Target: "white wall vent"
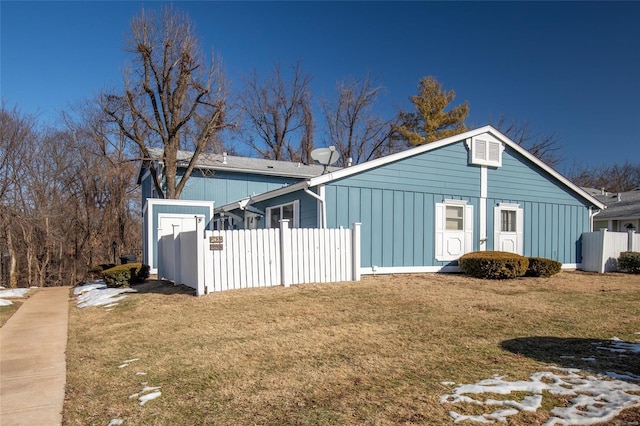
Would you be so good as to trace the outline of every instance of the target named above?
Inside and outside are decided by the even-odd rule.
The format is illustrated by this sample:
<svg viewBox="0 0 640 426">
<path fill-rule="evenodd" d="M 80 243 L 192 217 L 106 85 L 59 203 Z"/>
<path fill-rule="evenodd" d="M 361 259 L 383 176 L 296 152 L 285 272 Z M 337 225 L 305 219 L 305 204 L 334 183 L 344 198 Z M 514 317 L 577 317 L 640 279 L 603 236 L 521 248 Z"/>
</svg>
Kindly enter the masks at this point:
<svg viewBox="0 0 640 426">
<path fill-rule="evenodd" d="M 503 143 L 487 133 L 473 137 L 466 142 L 469 149 L 469 164 L 483 165 L 493 167 L 502 167 L 502 153 L 505 149 Z"/>
</svg>

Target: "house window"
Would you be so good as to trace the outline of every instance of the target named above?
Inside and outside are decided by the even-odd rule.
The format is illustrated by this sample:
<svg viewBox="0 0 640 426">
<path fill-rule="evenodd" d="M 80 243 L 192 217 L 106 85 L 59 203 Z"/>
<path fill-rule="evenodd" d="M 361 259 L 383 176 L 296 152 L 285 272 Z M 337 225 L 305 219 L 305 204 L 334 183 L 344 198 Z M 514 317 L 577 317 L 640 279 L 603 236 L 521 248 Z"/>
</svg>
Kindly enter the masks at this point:
<svg viewBox="0 0 640 426">
<path fill-rule="evenodd" d="M 488 134 L 484 134 L 473 138 L 467 143 L 469 147 L 469 163 L 473 164 L 490 166 L 495 167 L 501 167 L 502 163 L 502 154 L 504 147 L 502 143 Z"/>
<path fill-rule="evenodd" d="M 266 225 L 270 228 L 280 228 L 280 220 L 285 219 L 290 220 L 289 225 L 291 228 L 295 228 L 299 227 L 299 201 L 297 200 L 291 203 L 284 204 L 267 208 L 265 212 L 266 216 Z"/>
<path fill-rule="evenodd" d="M 442 203 L 436 203 L 435 226 L 435 245 L 436 259 L 440 261 L 447 261 L 456 260 L 464 254 L 473 251 L 473 228 L 474 224 L 473 215 L 473 206 L 462 200 L 446 200 Z"/>
<path fill-rule="evenodd" d="M 516 210 L 501 210 L 501 232 L 517 232 L 516 223 Z"/>
<path fill-rule="evenodd" d="M 445 206 L 446 212 L 446 230 L 451 231 L 462 231 L 464 228 L 464 206 Z"/>
</svg>

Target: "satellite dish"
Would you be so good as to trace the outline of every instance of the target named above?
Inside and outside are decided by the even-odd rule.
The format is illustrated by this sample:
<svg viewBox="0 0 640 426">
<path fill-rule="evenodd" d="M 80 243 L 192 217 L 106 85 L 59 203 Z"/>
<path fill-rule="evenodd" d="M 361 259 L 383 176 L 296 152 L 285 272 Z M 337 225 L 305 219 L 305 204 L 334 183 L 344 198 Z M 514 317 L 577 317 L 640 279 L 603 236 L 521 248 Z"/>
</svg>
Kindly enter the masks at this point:
<svg viewBox="0 0 640 426">
<path fill-rule="evenodd" d="M 317 148 L 311 152 L 311 157 L 316 161 L 324 166 L 323 174 L 326 173 L 328 166 L 335 163 L 339 159 L 340 155 L 336 150 L 334 146 L 331 146 L 327 148 Z"/>
</svg>

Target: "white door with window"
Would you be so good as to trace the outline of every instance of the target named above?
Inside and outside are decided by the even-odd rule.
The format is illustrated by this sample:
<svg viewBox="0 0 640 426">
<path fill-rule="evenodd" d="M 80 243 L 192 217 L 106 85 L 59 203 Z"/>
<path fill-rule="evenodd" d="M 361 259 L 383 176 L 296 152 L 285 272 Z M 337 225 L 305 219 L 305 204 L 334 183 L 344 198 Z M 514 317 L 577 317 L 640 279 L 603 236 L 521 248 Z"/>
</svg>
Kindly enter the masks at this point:
<svg viewBox="0 0 640 426">
<path fill-rule="evenodd" d="M 440 261 L 445 261 L 456 260 L 466 253 L 473 251 L 473 205 L 467 205 L 465 201 L 457 200 L 445 200 L 445 202 L 436 204 L 436 259 Z"/>
<path fill-rule="evenodd" d="M 522 255 L 524 251 L 523 236 L 523 209 L 517 204 L 511 204 L 499 203 L 494 210 L 494 238 L 495 250 L 516 253 Z"/>
</svg>

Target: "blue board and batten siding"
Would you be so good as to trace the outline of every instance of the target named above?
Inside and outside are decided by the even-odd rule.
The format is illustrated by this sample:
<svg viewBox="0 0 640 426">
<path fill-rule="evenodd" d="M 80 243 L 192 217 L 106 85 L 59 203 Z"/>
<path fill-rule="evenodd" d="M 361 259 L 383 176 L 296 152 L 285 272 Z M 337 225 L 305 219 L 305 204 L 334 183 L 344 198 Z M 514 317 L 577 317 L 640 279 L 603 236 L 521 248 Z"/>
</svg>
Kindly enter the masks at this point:
<svg viewBox="0 0 640 426">
<path fill-rule="evenodd" d="M 327 224 L 329 228 L 341 226 L 347 227 L 354 222 L 361 222 L 361 267 L 373 267 L 445 266 L 448 262 L 435 261 L 435 204 L 447 199 L 464 200 L 478 210 L 480 168 L 466 166 L 467 150 L 461 143 L 446 146 L 436 150 L 414 156 L 327 184 L 325 188 L 325 196 L 327 207 Z M 477 214 L 474 214 L 474 230 L 478 227 Z M 478 248 L 474 241 L 474 251 Z"/>
<path fill-rule="evenodd" d="M 222 205 L 243 199 L 252 195 L 258 194 L 280 188 L 297 182 L 302 179 L 286 177 L 235 172 L 213 171 L 204 171 L 195 170 L 187 181 L 179 199 L 188 200 L 202 200 L 213 201 L 218 205 Z M 151 175 L 147 174 L 141 182 L 143 206 L 147 198 L 152 198 L 153 181 Z M 178 174 L 178 179 L 182 178 L 182 170 Z"/>
<path fill-rule="evenodd" d="M 362 253 L 361 266 L 366 268 L 374 266 L 385 267 L 443 266 L 449 263 L 435 260 L 435 204 L 448 200 L 464 200 L 474 208 L 474 233 L 473 250 L 479 250 L 479 237 L 480 167 L 467 164 L 468 152 L 464 142 L 452 144 L 359 173 L 327 184 L 325 188 L 327 227 L 347 227 L 354 222 L 361 222 Z M 487 249 L 494 249 L 494 207 L 499 203 L 518 203 L 524 211 L 524 255 L 552 258 L 566 264 L 580 263 L 580 234 L 589 230 L 589 206 L 537 166 L 508 147 L 503 154 L 503 165 L 499 168 L 488 167 L 487 174 L 488 187 L 486 217 Z"/>
<path fill-rule="evenodd" d="M 589 204 L 584 200 L 579 198 L 541 169 L 512 149 L 508 148 L 503 155 L 503 167 L 488 170 L 488 207 L 490 207 L 502 202 L 520 204 L 524 211 L 524 255 L 551 258 L 566 264 L 581 263 L 581 233 L 590 231 Z M 493 208 L 488 208 L 488 223 L 487 227 L 488 235 L 494 235 Z"/>
</svg>

